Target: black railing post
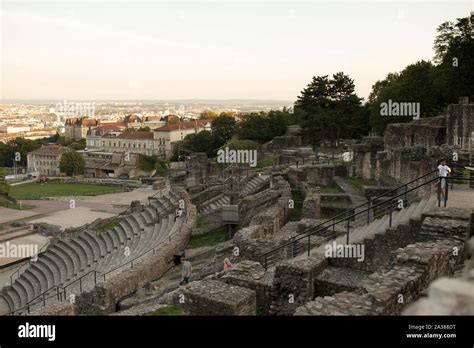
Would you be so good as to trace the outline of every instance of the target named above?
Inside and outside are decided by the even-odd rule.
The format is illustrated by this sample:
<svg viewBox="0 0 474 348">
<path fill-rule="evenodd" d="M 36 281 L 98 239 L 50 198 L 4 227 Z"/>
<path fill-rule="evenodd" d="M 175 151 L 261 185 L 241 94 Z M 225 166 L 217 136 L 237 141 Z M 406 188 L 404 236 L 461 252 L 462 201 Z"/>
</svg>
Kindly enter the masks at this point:
<svg viewBox="0 0 474 348">
<path fill-rule="evenodd" d="M 445 179 L 446 181 L 445 185 L 444 202 L 444 207 L 446 207 L 448 198 L 448 190 L 449 184 L 447 176 Z"/>
<path fill-rule="evenodd" d="M 350 221 L 348 218 L 347 222 L 347 226 L 346 227 L 347 231 L 346 238 L 346 244 L 349 244 L 349 235 L 350 225 Z"/>
<path fill-rule="evenodd" d="M 392 227 L 392 219 L 393 207 L 393 203 L 390 199 L 389 212 L 389 227 Z"/>
<path fill-rule="evenodd" d="M 368 203 L 367 218 L 367 225 L 371 224 L 370 223 L 370 214 L 371 200 L 369 196 Z"/>
<path fill-rule="evenodd" d="M 311 235 L 308 235 L 308 246 L 307 255 L 309 258 L 310 254 L 310 248 L 311 250 L 310 239 Z"/>
<path fill-rule="evenodd" d="M 82 294 L 82 277 L 79 278 L 80 291 Z"/>
</svg>

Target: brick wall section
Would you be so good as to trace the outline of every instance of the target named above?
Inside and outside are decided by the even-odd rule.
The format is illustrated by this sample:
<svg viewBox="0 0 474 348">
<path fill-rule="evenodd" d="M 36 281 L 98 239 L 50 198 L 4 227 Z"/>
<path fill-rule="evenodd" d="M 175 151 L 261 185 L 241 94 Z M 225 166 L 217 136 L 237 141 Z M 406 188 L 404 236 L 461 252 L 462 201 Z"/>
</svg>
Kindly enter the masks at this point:
<svg viewBox="0 0 474 348">
<path fill-rule="evenodd" d="M 282 315 L 292 315 L 296 309 L 298 307 L 314 298 L 315 288 L 315 278 L 327 265 L 327 259 L 315 256 L 312 256 L 306 259 L 298 261 L 284 261 L 277 264 L 275 272 L 272 293 L 271 314 Z M 291 297 L 295 302 L 290 303 Z"/>
<path fill-rule="evenodd" d="M 120 300 L 136 291 L 139 286 L 158 278 L 174 265 L 170 261 L 174 254 L 185 249 L 192 232 L 196 228 L 197 210 L 195 206 L 191 204 L 189 197 L 183 189 L 179 188 L 173 188 L 185 199 L 187 210 L 187 218 L 186 222 L 174 236 L 172 240 L 161 248 L 154 254 L 150 252 L 148 255 L 144 256 L 134 264 L 134 268 L 125 270 L 105 281 L 97 284 L 93 290 L 83 293 L 76 298 L 76 310 L 78 314 L 102 314 L 111 313 L 116 310 L 116 305 Z"/>
<path fill-rule="evenodd" d="M 252 290 L 224 283 L 219 281 L 206 279 L 206 280 L 193 282 L 180 289 L 174 296 L 174 302 L 182 307 L 186 314 L 191 315 L 215 316 L 218 315 L 239 315 L 243 316 L 256 314 L 256 292 Z"/>
<path fill-rule="evenodd" d="M 56 302 L 48 304 L 46 307 L 42 307 L 31 311 L 29 315 L 38 316 L 71 316 L 76 315 L 74 305 L 68 302 Z"/>
<path fill-rule="evenodd" d="M 462 251 L 455 257 L 452 252 L 454 247 L 462 248 L 463 242 L 451 240 L 433 242 L 419 242 L 398 250 L 393 254 L 393 263 L 386 270 L 374 273 L 360 283 L 361 288 L 353 292 L 342 292 L 332 296 L 318 297 L 296 309 L 295 315 L 399 315 L 406 305 L 416 300 L 429 283 L 438 277 L 453 274 L 454 265 L 460 262 L 464 256 Z"/>
<path fill-rule="evenodd" d="M 237 264 L 230 270 L 221 272 L 219 276 L 219 280 L 228 284 L 242 287 L 256 291 L 256 307 L 262 309 L 269 310 L 272 300 L 272 293 L 273 273 L 268 272 L 267 273 L 259 262 L 248 261 L 244 261 Z"/>
</svg>

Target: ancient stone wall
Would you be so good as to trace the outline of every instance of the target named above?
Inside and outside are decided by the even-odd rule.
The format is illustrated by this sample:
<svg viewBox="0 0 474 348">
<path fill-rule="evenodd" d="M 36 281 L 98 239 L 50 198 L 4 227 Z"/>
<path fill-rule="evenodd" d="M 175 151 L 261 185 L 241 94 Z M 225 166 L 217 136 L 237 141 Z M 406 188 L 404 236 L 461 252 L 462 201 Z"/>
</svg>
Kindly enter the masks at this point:
<svg viewBox="0 0 474 348">
<path fill-rule="evenodd" d="M 174 235 L 172 239 L 155 253 L 150 252 L 135 262 L 133 269 L 125 269 L 119 273 L 112 276 L 105 281 L 100 282 L 90 291 L 86 291 L 76 297 L 75 309 L 78 314 L 98 314 L 111 313 L 116 310 L 116 305 L 120 300 L 136 291 L 139 287 L 148 282 L 158 278 L 173 266 L 172 259 L 173 255 L 185 249 L 192 232 L 196 228 L 197 210 L 195 206 L 191 204 L 189 197 L 183 189 L 174 188 L 186 202 L 187 212 L 186 221 Z"/>
<path fill-rule="evenodd" d="M 335 173 L 335 167 L 332 165 L 326 165 L 322 164 L 320 165 L 314 165 L 296 168 L 290 168 L 288 172 L 288 180 L 292 189 L 299 190 L 301 189 L 301 183 L 306 182 L 310 186 L 326 186 L 330 184 L 333 180 Z"/>
<path fill-rule="evenodd" d="M 378 151 L 382 151 L 384 146 L 383 142 L 383 138 L 379 137 L 364 137 L 360 144 L 355 144 L 353 147 L 353 157 L 354 173 L 356 177 L 367 179 L 371 179 L 374 177 L 376 168 L 376 155 Z"/>
<path fill-rule="evenodd" d="M 327 259 L 313 256 L 304 260 L 298 261 L 284 261 L 277 264 L 274 277 L 272 292 L 271 314 L 282 315 L 292 315 L 296 309 L 298 307 L 314 298 L 315 290 L 315 278 L 327 265 Z"/>
<path fill-rule="evenodd" d="M 177 292 L 174 299 L 176 304 L 181 306 L 187 315 L 192 315 L 210 316 L 223 315 L 236 315 L 243 316 L 256 314 L 256 292 L 249 289 L 214 280 L 207 279 L 205 280 L 192 282 L 181 289 Z"/>
<path fill-rule="evenodd" d="M 468 150 L 470 147 L 474 147 L 474 103 L 469 104 L 463 104 L 449 105 L 446 121 L 447 129 L 446 131 L 447 143 L 451 145 L 458 145 L 464 149 Z"/>
</svg>

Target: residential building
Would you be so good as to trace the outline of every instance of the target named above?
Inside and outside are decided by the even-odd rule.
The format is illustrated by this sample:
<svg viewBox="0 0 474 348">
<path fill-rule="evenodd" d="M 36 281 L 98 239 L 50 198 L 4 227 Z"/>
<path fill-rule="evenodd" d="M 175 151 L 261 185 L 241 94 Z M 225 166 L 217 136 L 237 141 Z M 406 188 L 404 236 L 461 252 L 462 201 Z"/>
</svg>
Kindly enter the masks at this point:
<svg viewBox="0 0 474 348">
<path fill-rule="evenodd" d="M 204 130 L 211 130 L 211 120 L 195 120 L 193 121 L 189 121 L 179 122 L 154 129 L 153 132 L 154 138 L 157 143 L 157 150 L 158 154 L 166 156 L 167 158 L 171 157 L 173 151 L 174 145 L 177 141 L 183 140 L 187 135 L 192 134 L 198 133 Z"/>
<path fill-rule="evenodd" d="M 160 155 L 169 158 L 172 154 L 174 145 L 178 140 L 183 140 L 186 135 L 197 133 L 201 131 L 211 129 L 211 122 L 208 120 L 195 120 L 193 121 L 177 122 L 177 123 L 157 128 L 150 132 L 134 131 L 123 131 L 118 127 L 109 127 L 104 124 L 89 130 L 86 137 L 86 146 L 88 150 L 98 150 L 106 152 L 125 152 L 142 154 L 147 155 Z"/>
<path fill-rule="evenodd" d="M 66 152 L 71 150 L 65 147 L 58 145 L 43 145 L 42 147 L 27 154 L 27 162 L 28 172 L 37 171 L 42 175 L 49 176 L 60 176 L 59 163 L 62 155 Z"/>
</svg>

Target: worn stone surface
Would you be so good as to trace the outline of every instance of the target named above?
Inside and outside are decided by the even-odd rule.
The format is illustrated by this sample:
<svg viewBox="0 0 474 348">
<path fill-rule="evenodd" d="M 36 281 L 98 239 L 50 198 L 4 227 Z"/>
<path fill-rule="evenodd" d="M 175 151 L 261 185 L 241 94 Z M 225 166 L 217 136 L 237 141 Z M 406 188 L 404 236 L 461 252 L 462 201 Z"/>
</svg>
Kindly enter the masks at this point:
<svg viewBox="0 0 474 348">
<path fill-rule="evenodd" d="M 185 201 L 187 209 L 186 221 L 174 235 L 172 239 L 165 245 L 159 249 L 157 253 L 149 253 L 136 261 L 133 269 L 125 269 L 118 273 L 111 276 L 105 281 L 99 281 L 92 290 L 81 293 L 76 299 L 75 308 L 77 313 L 82 314 L 91 314 L 95 315 L 114 312 L 119 301 L 133 293 L 144 284 L 158 278 L 173 266 L 172 259 L 173 255 L 185 249 L 192 232 L 196 228 L 197 210 L 195 206 L 191 204 L 189 197 L 183 189 L 174 189 L 179 192 Z"/>
<path fill-rule="evenodd" d="M 74 305 L 69 302 L 62 302 L 54 301 L 56 302 L 50 303 L 45 307 L 38 308 L 31 311 L 28 315 L 39 316 L 71 316 L 76 315 Z"/>
<path fill-rule="evenodd" d="M 312 256 L 303 260 L 297 261 L 284 261 L 277 264 L 275 272 L 272 293 L 272 298 L 271 313 L 278 315 L 290 315 L 294 313 L 295 309 L 314 298 L 315 290 L 315 278 L 327 265 L 327 259 L 319 256 Z"/>
<path fill-rule="evenodd" d="M 175 294 L 174 299 L 176 304 L 180 304 L 186 313 L 190 315 L 256 315 L 256 291 L 214 280 L 203 280 L 201 281 L 193 282 L 183 287 Z"/>
<path fill-rule="evenodd" d="M 250 289 L 256 291 L 256 307 L 269 310 L 271 303 L 271 294 L 273 279 L 273 273 L 265 271 L 261 264 L 257 262 L 248 261 L 244 261 L 234 265 L 232 269 L 222 272 L 219 276 L 219 280 L 229 284 L 238 286 Z"/>
<path fill-rule="evenodd" d="M 474 237 L 472 237 L 467 244 L 468 251 L 467 253 L 471 258 L 465 261 L 463 265 L 464 269 L 459 274 L 455 274 L 455 278 L 440 278 L 433 282 L 429 287 L 427 297 L 419 300 L 407 307 L 403 314 L 408 315 L 474 315 L 474 262 L 472 256 L 474 255 Z"/>
<path fill-rule="evenodd" d="M 322 296 L 331 296 L 334 294 L 345 291 L 355 291 L 360 288 L 360 284 L 363 279 L 369 275 L 369 273 L 353 269 L 330 266 L 327 266 L 315 279 L 315 296 L 319 297 Z"/>
</svg>

